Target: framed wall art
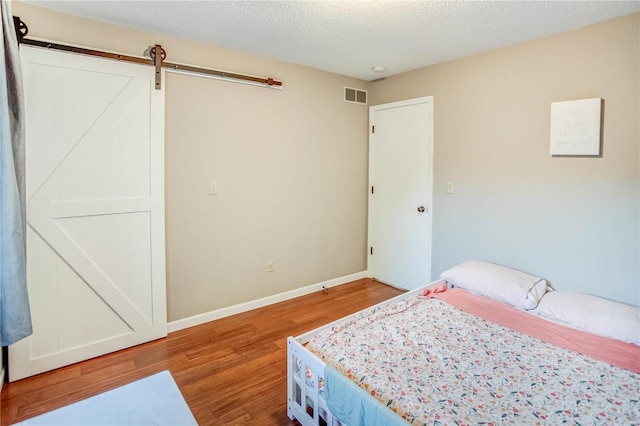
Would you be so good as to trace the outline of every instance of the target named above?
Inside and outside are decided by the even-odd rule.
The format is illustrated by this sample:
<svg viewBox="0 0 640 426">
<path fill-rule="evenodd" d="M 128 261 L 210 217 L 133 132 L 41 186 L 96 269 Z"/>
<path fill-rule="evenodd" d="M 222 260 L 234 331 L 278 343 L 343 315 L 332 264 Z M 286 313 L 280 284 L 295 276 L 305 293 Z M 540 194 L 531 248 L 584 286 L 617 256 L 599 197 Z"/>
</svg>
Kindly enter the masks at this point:
<svg viewBox="0 0 640 426">
<path fill-rule="evenodd" d="M 555 156 L 599 156 L 601 145 L 601 113 L 602 99 L 598 98 L 586 99 L 551 103 L 550 140 L 550 155 Z"/>
</svg>

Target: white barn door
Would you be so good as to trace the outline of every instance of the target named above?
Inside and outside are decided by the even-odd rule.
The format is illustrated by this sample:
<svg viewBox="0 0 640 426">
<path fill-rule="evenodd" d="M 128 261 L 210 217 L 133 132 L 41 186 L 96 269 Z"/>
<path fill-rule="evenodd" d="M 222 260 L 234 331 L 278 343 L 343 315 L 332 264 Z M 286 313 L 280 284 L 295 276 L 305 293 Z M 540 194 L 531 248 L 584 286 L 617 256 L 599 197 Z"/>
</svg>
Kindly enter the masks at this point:
<svg viewBox="0 0 640 426">
<path fill-rule="evenodd" d="M 21 46 L 26 104 L 27 222 L 27 277 L 33 321 L 34 335 L 9 347 L 9 377 L 11 381 L 166 336 L 166 307 L 164 229 L 164 91 L 154 90 L 154 71 L 153 67 Z"/>
</svg>

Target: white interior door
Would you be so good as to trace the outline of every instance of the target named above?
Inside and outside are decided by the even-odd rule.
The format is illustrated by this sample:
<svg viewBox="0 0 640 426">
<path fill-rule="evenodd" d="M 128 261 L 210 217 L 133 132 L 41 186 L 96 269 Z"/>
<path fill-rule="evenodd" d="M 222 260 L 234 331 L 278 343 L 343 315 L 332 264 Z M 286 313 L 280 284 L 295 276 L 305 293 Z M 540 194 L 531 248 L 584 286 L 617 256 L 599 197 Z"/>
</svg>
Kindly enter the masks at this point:
<svg viewBox="0 0 640 426">
<path fill-rule="evenodd" d="M 166 335 L 166 303 L 164 237 L 164 92 L 154 90 L 154 71 L 152 67 L 21 46 L 26 108 L 27 225 L 27 277 L 33 321 L 34 335 L 9 347 L 9 379 L 15 380 L 161 337 Z"/>
<path fill-rule="evenodd" d="M 370 154 L 369 179 L 370 183 L 369 198 L 369 244 L 368 269 L 371 276 L 383 282 L 406 289 L 412 289 L 430 282 L 431 258 L 431 231 L 432 169 L 432 115 L 433 97 L 415 99 L 370 107 Z"/>
</svg>

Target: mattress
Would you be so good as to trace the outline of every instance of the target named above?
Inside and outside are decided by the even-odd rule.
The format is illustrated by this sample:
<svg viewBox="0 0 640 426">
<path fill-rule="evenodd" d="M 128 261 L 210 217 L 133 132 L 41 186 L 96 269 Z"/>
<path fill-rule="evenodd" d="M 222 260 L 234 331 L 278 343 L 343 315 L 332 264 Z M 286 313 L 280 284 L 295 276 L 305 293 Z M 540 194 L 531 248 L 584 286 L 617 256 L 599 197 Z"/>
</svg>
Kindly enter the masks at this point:
<svg viewBox="0 0 640 426">
<path fill-rule="evenodd" d="M 608 339 L 604 347 L 599 338 L 554 324 L 504 305 L 454 288 L 436 298 L 420 296 L 411 297 L 390 305 L 378 306 L 355 315 L 317 333 L 307 344 L 307 349 L 411 424 L 488 424 L 498 422 L 506 424 L 538 423 L 601 424 L 637 424 L 640 420 L 640 350 L 637 346 Z M 470 306 L 473 314 L 459 308 L 456 304 Z M 516 324 L 515 330 L 499 323 Z M 588 348 L 592 336 L 596 344 Z M 326 389 L 327 397 L 331 396 L 331 389 Z M 586 349 L 579 346 L 587 342 Z"/>
</svg>

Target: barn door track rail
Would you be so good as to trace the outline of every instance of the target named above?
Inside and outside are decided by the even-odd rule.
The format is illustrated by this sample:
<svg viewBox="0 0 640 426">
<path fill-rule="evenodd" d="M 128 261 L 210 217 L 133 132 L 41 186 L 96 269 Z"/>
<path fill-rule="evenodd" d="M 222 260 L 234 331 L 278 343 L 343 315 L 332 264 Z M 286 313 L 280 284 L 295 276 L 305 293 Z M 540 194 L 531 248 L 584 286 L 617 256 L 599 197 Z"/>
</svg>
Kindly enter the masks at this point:
<svg viewBox="0 0 640 426">
<path fill-rule="evenodd" d="M 172 71 L 187 74 L 201 74 L 205 76 L 227 80 L 247 83 L 264 87 L 281 89 L 283 86 L 283 82 L 270 78 L 265 78 L 252 76 L 177 63 L 166 62 L 166 52 L 159 43 L 149 48 L 148 51 L 150 58 L 140 57 L 96 50 L 41 40 L 26 38 L 28 31 L 27 25 L 18 17 L 14 16 L 13 19 L 18 42 L 20 44 L 93 56 L 116 60 L 141 64 L 152 66 L 155 68 L 155 86 L 156 90 L 162 89 L 161 72 L 162 67 Z"/>
</svg>

